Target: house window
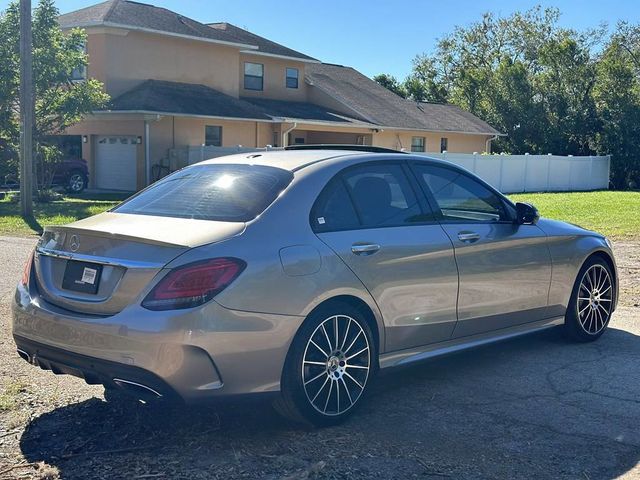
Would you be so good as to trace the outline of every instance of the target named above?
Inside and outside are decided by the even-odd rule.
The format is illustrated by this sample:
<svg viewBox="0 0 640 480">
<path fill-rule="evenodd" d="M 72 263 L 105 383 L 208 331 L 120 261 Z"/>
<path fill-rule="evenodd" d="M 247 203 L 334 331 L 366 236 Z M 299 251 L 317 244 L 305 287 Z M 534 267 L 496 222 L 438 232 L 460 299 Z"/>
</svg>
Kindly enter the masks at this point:
<svg viewBox="0 0 640 480">
<path fill-rule="evenodd" d="M 414 152 L 425 152 L 425 137 L 412 137 L 411 147 L 411 151 Z"/>
<path fill-rule="evenodd" d="M 215 146 L 219 147 L 222 146 L 222 126 L 216 126 L 206 125 L 205 128 L 205 146 Z"/>
<path fill-rule="evenodd" d="M 264 68 L 263 64 L 245 62 L 244 67 L 244 89 L 249 90 L 263 91 Z"/>
<path fill-rule="evenodd" d="M 299 73 L 298 69 L 294 68 L 286 68 L 286 87 L 288 88 L 297 89 L 298 87 L 298 83 Z"/>
<path fill-rule="evenodd" d="M 86 65 L 82 65 L 73 69 L 71 73 L 71 81 L 82 81 L 86 80 L 87 76 L 87 70 Z M 86 44 L 82 44 L 79 48 L 80 51 L 86 54 Z"/>
<path fill-rule="evenodd" d="M 442 153 L 448 151 L 448 138 L 442 137 L 440 141 L 440 153 Z"/>
</svg>

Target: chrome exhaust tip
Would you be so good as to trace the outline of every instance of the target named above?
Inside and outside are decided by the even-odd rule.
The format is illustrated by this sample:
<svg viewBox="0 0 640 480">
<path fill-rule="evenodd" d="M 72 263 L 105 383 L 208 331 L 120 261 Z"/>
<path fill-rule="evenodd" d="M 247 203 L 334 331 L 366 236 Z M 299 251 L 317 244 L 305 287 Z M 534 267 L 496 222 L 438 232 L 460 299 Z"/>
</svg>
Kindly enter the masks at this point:
<svg viewBox="0 0 640 480">
<path fill-rule="evenodd" d="M 148 398 L 150 395 L 160 398 L 164 396 L 152 388 L 143 384 L 119 378 L 112 378 L 113 382 L 119 387 L 137 397 Z"/>
<path fill-rule="evenodd" d="M 31 358 L 29 354 L 25 351 L 19 348 L 17 348 L 17 352 L 20 357 L 29 363 L 31 363 Z"/>
</svg>

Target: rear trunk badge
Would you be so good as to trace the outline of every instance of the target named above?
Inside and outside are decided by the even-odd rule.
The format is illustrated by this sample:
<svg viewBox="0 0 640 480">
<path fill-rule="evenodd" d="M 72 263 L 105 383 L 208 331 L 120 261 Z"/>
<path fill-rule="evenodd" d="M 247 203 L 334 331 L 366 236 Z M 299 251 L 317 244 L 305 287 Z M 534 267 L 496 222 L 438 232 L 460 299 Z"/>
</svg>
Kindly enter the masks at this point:
<svg viewBox="0 0 640 480">
<path fill-rule="evenodd" d="M 79 248 L 80 246 L 80 242 L 78 236 L 74 234 L 75 235 L 70 236 L 69 247 L 72 252 L 76 252 Z"/>
</svg>

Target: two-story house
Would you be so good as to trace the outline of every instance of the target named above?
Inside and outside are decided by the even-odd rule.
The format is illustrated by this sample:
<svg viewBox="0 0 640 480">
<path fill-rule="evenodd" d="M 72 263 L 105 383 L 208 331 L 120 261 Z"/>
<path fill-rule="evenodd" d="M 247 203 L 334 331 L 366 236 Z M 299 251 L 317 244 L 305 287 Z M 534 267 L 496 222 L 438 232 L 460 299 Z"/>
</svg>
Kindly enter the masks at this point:
<svg viewBox="0 0 640 480">
<path fill-rule="evenodd" d="M 401 98 L 350 67 L 328 64 L 227 23 L 204 24 L 163 8 L 128 0 L 111 0 L 63 15 L 58 20 L 63 30 L 81 26 L 87 33 L 88 69 L 77 74 L 80 81 L 87 76 L 99 79 L 112 99 L 107 110 L 95 112 L 66 133 L 81 137 L 83 158 L 88 159 L 92 186 L 105 189 L 138 190 L 150 182 L 153 166 L 166 157 L 172 148 L 187 146 L 242 146 L 246 147 L 283 146 L 294 143 L 341 143 L 374 145 L 421 152 L 428 151 L 475 152 L 489 151 L 491 140 L 500 133 L 477 117 L 452 105 L 419 103 Z"/>
</svg>

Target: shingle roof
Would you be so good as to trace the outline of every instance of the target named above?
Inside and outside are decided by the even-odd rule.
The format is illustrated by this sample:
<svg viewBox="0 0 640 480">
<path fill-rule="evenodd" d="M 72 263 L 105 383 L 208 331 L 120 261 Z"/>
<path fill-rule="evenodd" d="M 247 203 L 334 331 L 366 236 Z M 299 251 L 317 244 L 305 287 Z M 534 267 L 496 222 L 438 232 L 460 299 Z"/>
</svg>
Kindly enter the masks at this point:
<svg viewBox="0 0 640 480">
<path fill-rule="evenodd" d="M 259 52 L 289 57 L 298 58 L 305 60 L 318 61 L 314 58 L 257 35 L 232 24 L 224 22 L 209 23 L 208 26 L 214 29 L 225 33 L 229 38 L 239 43 L 243 43 L 257 46 Z"/>
<path fill-rule="evenodd" d="M 108 1 L 59 16 L 58 21 L 62 28 L 108 23 L 141 28 L 223 42 L 240 43 L 233 39 L 223 31 L 214 29 L 204 24 L 164 8 L 129 0 L 108 0 Z"/>
<path fill-rule="evenodd" d="M 478 117 L 454 105 L 413 102 L 402 98 L 350 67 L 323 63 L 306 65 L 305 74 L 307 83 L 323 91 L 346 106 L 367 121 L 385 127 L 403 128 L 442 132 L 459 132 L 495 135 L 500 133 Z"/>
<path fill-rule="evenodd" d="M 329 122 L 335 122 L 357 126 L 376 127 L 367 122 L 351 117 L 316 104 L 305 102 L 296 102 L 270 99 L 250 97 L 243 97 L 242 100 L 253 104 L 262 109 L 265 113 L 271 117 L 283 118 L 295 120 L 299 120 Z"/>
<path fill-rule="evenodd" d="M 318 105 L 304 102 L 295 102 L 258 98 L 243 97 L 239 99 L 225 94 L 204 85 L 152 80 L 147 80 L 112 100 L 108 108 L 112 111 L 130 112 L 135 111 L 233 118 L 263 120 L 268 121 L 282 118 L 305 121 L 333 122 L 347 125 L 370 127 L 374 126 L 358 119 L 352 118 Z"/>
<path fill-rule="evenodd" d="M 318 61 L 313 58 L 228 23 L 214 23 L 207 25 L 164 8 L 129 0 L 108 0 L 108 1 L 62 15 L 57 19 L 62 28 L 109 23 L 137 28 L 147 29 L 199 38 L 206 40 L 236 44 L 244 47 L 251 51 L 257 51 L 268 54 L 297 58 L 310 61 Z"/>
<path fill-rule="evenodd" d="M 256 106 L 243 100 L 228 95 L 206 86 L 197 84 L 190 84 L 153 80 L 148 80 L 112 100 L 108 110 L 115 111 L 138 111 L 198 115 L 226 117 L 240 119 L 245 118 L 263 120 L 271 119 L 263 110 Z"/>
</svg>

